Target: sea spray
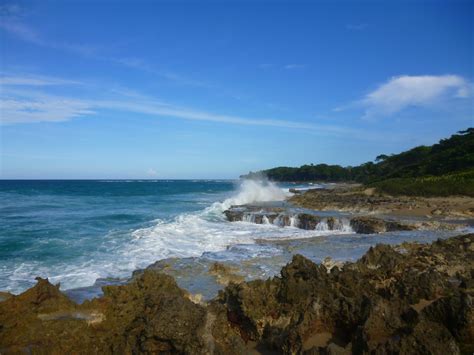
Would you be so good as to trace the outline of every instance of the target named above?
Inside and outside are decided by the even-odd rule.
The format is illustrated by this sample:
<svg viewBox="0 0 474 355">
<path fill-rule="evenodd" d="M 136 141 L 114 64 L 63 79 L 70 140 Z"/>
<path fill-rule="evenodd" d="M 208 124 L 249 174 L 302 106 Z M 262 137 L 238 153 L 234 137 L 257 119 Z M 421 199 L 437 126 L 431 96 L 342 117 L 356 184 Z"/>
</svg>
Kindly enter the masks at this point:
<svg viewBox="0 0 474 355">
<path fill-rule="evenodd" d="M 290 217 L 290 226 L 293 227 L 297 227 L 299 220 L 298 222 L 298 218 L 297 215 L 294 215 Z"/>
<path fill-rule="evenodd" d="M 234 205 L 241 205 L 259 202 L 282 201 L 291 196 L 291 194 L 286 190 L 279 187 L 271 181 L 265 180 L 243 180 L 240 184 L 238 192 L 236 195 L 227 199 L 222 202 L 217 202 L 208 208 L 208 212 L 213 211 L 217 211 L 222 212 Z"/>
<path fill-rule="evenodd" d="M 328 231 L 330 230 L 328 225 L 327 220 L 323 220 L 317 224 L 315 230 L 321 232 Z"/>
</svg>

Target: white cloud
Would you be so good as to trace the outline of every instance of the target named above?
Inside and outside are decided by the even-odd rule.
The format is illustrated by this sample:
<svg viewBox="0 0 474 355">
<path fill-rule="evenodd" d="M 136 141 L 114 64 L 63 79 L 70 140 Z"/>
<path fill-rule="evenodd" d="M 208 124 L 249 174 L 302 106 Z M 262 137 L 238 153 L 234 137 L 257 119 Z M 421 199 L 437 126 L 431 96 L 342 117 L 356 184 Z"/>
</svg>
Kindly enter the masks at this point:
<svg viewBox="0 0 474 355">
<path fill-rule="evenodd" d="M 470 94 L 470 85 L 466 79 L 456 75 L 426 76 L 409 76 L 405 75 L 392 78 L 387 82 L 368 94 L 361 102 L 365 109 L 365 118 L 372 118 L 378 116 L 385 116 L 394 114 L 412 106 L 423 107 L 427 107 L 435 105 L 441 100 L 456 98 L 467 98 Z"/>
</svg>

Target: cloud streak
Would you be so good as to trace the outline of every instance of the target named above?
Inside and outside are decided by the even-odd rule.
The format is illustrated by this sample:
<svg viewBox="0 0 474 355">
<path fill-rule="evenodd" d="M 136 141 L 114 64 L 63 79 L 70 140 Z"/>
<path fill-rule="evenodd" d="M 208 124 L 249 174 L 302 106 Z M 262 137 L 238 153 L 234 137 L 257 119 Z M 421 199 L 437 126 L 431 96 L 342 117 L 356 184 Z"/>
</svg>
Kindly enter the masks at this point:
<svg viewBox="0 0 474 355">
<path fill-rule="evenodd" d="M 31 43 L 43 47 L 64 50 L 83 56 L 94 56 L 97 50 L 96 48 L 86 44 L 82 44 L 63 42 L 52 41 L 44 38 L 34 29 L 17 20 L 6 17 L 2 17 L 0 20 L 0 28 L 23 41 Z"/>
<path fill-rule="evenodd" d="M 154 68 L 148 64 L 143 60 L 139 58 L 123 57 L 125 58 L 108 58 L 104 59 L 124 66 L 130 68 L 157 75 L 161 77 L 182 85 L 190 86 L 203 87 L 210 88 L 214 86 L 204 82 L 187 78 L 171 71 L 163 70 L 158 70 Z"/>
<path fill-rule="evenodd" d="M 303 130 L 315 133 L 326 133 L 339 135 L 348 134 L 354 134 L 353 130 L 339 126 L 321 125 L 306 122 L 268 118 L 255 118 L 215 113 L 186 107 L 177 106 L 167 102 L 129 90 L 114 90 L 113 99 L 77 99 L 65 96 L 53 95 L 30 89 L 26 86 L 36 87 L 42 85 L 46 86 L 55 83 L 75 83 L 75 81 L 64 80 L 56 78 L 40 77 L 34 78 L 43 78 L 33 80 L 31 76 L 22 77 L 18 76 L 9 78 L 9 83 L 3 84 L 0 100 L 1 124 L 10 125 L 23 123 L 54 122 L 67 121 L 79 117 L 97 115 L 100 110 L 113 110 L 121 112 L 127 112 L 171 119 L 176 119 L 211 122 L 224 124 L 283 128 Z"/>
<path fill-rule="evenodd" d="M 24 76 L 19 76 L 4 74 L 0 74 L 0 81 L 1 85 L 10 86 L 39 86 L 62 85 L 69 85 L 82 84 L 77 81 L 68 80 L 47 76 L 32 75 Z"/>
<path fill-rule="evenodd" d="M 66 121 L 76 117 L 94 114 L 92 107 L 89 103 L 84 101 L 63 97 L 45 95 L 32 99 L 32 97 L 24 98 L 9 98 L 1 99 L 1 117 L 0 122 L 4 124 L 29 123 L 36 122 L 55 122 Z"/>
<path fill-rule="evenodd" d="M 355 23 L 351 24 L 347 24 L 346 26 L 346 29 L 352 31 L 361 31 L 367 28 L 368 28 L 369 25 L 366 23 Z"/>
<path fill-rule="evenodd" d="M 305 65 L 303 64 L 288 64 L 284 66 L 284 69 L 291 70 L 301 69 L 305 68 Z"/>
</svg>

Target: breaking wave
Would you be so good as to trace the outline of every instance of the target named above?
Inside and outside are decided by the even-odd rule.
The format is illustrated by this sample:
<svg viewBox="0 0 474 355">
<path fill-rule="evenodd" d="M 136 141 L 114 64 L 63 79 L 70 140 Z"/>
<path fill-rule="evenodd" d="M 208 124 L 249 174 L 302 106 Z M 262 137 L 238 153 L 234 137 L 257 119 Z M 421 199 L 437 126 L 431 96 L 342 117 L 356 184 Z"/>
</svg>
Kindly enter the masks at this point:
<svg viewBox="0 0 474 355">
<path fill-rule="evenodd" d="M 229 198 L 222 202 L 215 202 L 208 210 L 217 210 L 221 212 L 229 208 L 233 205 L 238 205 L 249 204 L 259 202 L 282 201 L 291 196 L 288 190 L 283 189 L 271 182 L 266 180 L 245 180 L 241 182 L 238 193 L 234 196 Z"/>
</svg>

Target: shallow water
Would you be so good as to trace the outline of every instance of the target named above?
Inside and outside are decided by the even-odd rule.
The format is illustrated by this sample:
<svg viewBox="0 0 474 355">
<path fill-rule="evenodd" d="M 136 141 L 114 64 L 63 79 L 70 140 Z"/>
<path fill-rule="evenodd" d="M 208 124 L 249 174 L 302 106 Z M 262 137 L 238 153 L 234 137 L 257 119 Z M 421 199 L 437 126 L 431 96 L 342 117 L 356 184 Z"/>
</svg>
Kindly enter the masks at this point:
<svg viewBox="0 0 474 355">
<path fill-rule="evenodd" d="M 279 275 L 281 268 L 291 261 L 293 255 L 300 254 L 317 263 L 322 262 L 326 257 L 330 257 L 335 261 L 357 261 L 370 247 L 380 243 L 395 245 L 405 241 L 427 243 L 457 235 L 470 231 L 470 229 L 457 231 L 415 231 L 393 232 L 373 235 L 351 234 L 337 234 L 294 239 L 290 238 L 259 240 L 252 244 L 238 244 L 230 246 L 224 250 L 216 252 L 207 252 L 199 257 L 165 259 L 150 267 L 166 273 L 174 277 L 179 286 L 194 294 L 202 294 L 204 301 L 214 298 L 225 285 L 219 284 L 215 276 L 209 273 L 209 269 L 214 262 L 219 262 L 231 267 L 232 273 L 243 276 L 245 280 L 264 279 Z M 100 280 L 95 286 L 82 289 L 68 290 L 68 294 L 71 298 L 80 303 L 87 299 L 102 295 L 101 286 L 107 284 L 114 284 L 123 283 L 127 280 Z"/>
</svg>

